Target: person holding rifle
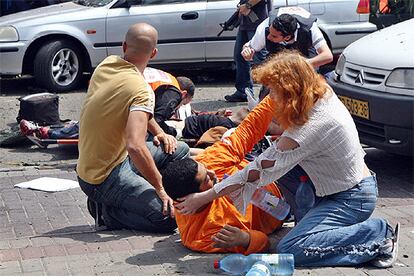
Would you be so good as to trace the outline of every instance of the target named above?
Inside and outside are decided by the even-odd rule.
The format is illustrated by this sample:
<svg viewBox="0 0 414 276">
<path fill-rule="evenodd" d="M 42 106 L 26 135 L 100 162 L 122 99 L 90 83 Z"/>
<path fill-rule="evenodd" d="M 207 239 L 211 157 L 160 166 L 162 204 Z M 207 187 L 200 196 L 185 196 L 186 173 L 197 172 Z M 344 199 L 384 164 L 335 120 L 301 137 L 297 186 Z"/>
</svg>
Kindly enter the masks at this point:
<svg viewBox="0 0 414 276">
<path fill-rule="evenodd" d="M 236 91 L 232 94 L 224 97 L 227 102 L 247 102 L 247 95 L 244 93 L 246 88 L 253 89 L 253 83 L 250 75 L 251 61 L 247 61 L 242 57 L 241 53 L 243 45 L 251 39 L 255 33 L 256 28 L 262 21 L 268 17 L 269 7 L 271 7 L 270 0 L 241 0 L 238 6 L 238 10 L 240 18 L 240 23 L 234 48 L 234 59 L 236 67 L 236 78 L 235 85 Z M 255 53 L 254 63 L 259 63 L 264 60 L 266 53 L 266 49 Z"/>
</svg>

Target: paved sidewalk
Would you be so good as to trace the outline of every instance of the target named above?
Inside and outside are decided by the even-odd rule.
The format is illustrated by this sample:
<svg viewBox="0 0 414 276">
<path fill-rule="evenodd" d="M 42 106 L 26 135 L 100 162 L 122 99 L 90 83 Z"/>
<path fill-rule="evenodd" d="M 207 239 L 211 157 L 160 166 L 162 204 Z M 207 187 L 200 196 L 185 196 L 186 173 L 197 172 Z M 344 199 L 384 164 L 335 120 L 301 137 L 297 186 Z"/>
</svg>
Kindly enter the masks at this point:
<svg viewBox="0 0 414 276">
<path fill-rule="evenodd" d="M 93 221 L 86 208 L 86 197 L 79 188 L 62 192 L 52 193 L 13 188 L 14 184 L 44 176 L 55 177 L 76 180 L 74 169 L 77 156 L 75 151 L 54 146 L 44 150 L 31 146 L 7 149 L 0 148 L 0 275 L 175 275 L 210 275 L 220 273 L 212 268 L 213 260 L 222 256 L 215 254 L 199 254 L 186 249 L 178 241 L 180 235 L 157 235 L 132 231 L 118 231 L 94 232 Z M 371 150 L 366 158 L 369 167 L 378 172 L 380 198 L 374 215 L 384 217 L 392 223 L 399 221 L 403 224 L 398 260 L 395 266 L 389 269 L 376 269 L 372 267 L 344 268 L 297 269 L 294 275 L 414 275 L 414 213 L 413 160 L 405 158 L 392 156 Z M 231 85 L 218 87 L 199 86 L 194 100 L 196 109 L 203 110 L 215 110 L 219 108 L 235 108 L 237 104 L 231 105 L 221 100 L 224 94 L 229 94 L 235 88 Z M 77 119 L 85 93 L 80 91 L 60 95 L 60 108 L 61 118 Z M 15 123 L 18 107 L 17 94 L 0 96 L 0 128 L 3 129 Z M 276 234 L 271 237 L 273 242 L 279 239 Z"/>
<path fill-rule="evenodd" d="M 179 235 L 157 235 L 131 231 L 113 231 L 95 232 L 92 219 L 89 215 L 85 204 L 86 198 L 79 188 L 55 193 L 49 193 L 24 189 L 12 188 L 16 183 L 44 176 L 56 177 L 75 180 L 76 176 L 72 168 L 47 170 L 28 168 L 22 171 L 4 170 L 0 174 L 0 275 L 13 275 L 17 274 L 40 275 L 202 275 L 219 273 L 212 268 L 213 260 L 222 256 L 215 254 L 199 254 L 186 249 L 179 242 Z M 413 192 L 402 187 L 380 187 L 381 195 L 376 215 L 384 217 L 393 222 L 399 220 L 402 224 L 401 244 L 398 262 L 392 269 L 376 269 L 372 267 L 303 269 L 296 270 L 295 275 L 414 275 L 414 236 L 413 209 L 414 205 Z"/>
</svg>

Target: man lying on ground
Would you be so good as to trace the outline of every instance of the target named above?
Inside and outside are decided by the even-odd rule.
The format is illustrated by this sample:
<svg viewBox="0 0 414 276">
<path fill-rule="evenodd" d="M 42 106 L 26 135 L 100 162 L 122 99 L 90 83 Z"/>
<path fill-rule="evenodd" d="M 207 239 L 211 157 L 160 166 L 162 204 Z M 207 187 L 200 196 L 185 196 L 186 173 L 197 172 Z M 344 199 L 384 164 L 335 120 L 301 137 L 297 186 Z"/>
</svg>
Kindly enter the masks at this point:
<svg viewBox="0 0 414 276">
<path fill-rule="evenodd" d="M 165 123 L 169 128 L 173 128 L 177 138 L 194 139 L 198 139 L 210 129 L 219 126 L 229 129 L 237 127 L 247 115 L 248 111 L 245 107 L 241 107 L 234 115 L 229 116 L 213 114 L 207 114 L 193 115 L 186 118 L 182 121 L 172 120 L 165 121 Z M 20 123 L 20 130 L 23 136 L 29 136 L 33 135 L 40 139 L 78 139 L 79 133 L 79 123 L 76 121 L 70 121 L 61 126 L 39 126 L 33 122 L 22 119 Z M 268 135 L 277 135 L 281 133 L 280 129 L 272 122 L 268 130 Z"/>
<path fill-rule="evenodd" d="M 243 119 L 248 115 L 248 111 L 245 107 L 241 107 L 234 115 L 228 116 L 212 114 L 204 114 L 194 115 L 187 117 L 183 120 L 179 121 L 173 120 L 166 121 L 166 124 L 170 126 L 175 128 L 177 132 L 177 138 L 195 139 L 199 139 L 205 132 L 214 127 L 220 126 L 224 127 L 228 129 L 233 128 L 239 125 Z"/>
<path fill-rule="evenodd" d="M 254 206 L 249 206 L 245 216 L 241 215 L 227 197 L 222 197 L 203 207 L 194 215 L 188 215 L 177 214 L 176 219 L 182 242 L 187 247 L 193 250 L 210 253 L 217 252 L 234 252 L 247 254 L 267 251 L 269 247 L 269 240 L 267 235 L 280 228 L 283 222 L 276 219 Z M 232 174 L 246 166 L 248 162 L 243 158 L 265 134 L 271 121 L 272 114 L 268 110 L 273 108 L 274 102 L 267 96 L 256 108 L 249 113 L 245 119 L 230 136 L 205 149 L 205 151 L 195 157 L 195 161 L 189 158 L 172 162 L 162 170 L 164 188 L 172 199 L 176 200 L 188 194 L 209 189 L 226 174 Z M 282 196 L 275 184 L 270 184 L 265 188 L 278 197 Z"/>
</svg>

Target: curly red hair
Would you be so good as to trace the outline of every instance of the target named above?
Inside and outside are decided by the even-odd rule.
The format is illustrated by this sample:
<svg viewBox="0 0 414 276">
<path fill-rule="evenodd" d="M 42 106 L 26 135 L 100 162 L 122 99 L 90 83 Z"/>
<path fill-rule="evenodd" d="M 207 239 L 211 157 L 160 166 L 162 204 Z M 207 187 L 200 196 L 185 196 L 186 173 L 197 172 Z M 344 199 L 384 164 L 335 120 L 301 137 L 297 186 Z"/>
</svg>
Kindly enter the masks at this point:
<svg viewBox="0 0 414 276">
<path fill-rule="evenodd" d="M 304 125 L 308 120 L 310 111 L 318 99 L 322 98 L 329 88 L 324 78 L 315 72 L 314 68 L 307 62 L 307 60 L 296 51 L 285 50 L 273 56 L 265 63 L 253 69 L 252 74 L 254 80 L 262 84 L 270 89 L 270 97 L 276 102 L 276 106 L 274 110 L 274 117 L 283 129 L 287 129 L 291 127 Z"/>
</svg>

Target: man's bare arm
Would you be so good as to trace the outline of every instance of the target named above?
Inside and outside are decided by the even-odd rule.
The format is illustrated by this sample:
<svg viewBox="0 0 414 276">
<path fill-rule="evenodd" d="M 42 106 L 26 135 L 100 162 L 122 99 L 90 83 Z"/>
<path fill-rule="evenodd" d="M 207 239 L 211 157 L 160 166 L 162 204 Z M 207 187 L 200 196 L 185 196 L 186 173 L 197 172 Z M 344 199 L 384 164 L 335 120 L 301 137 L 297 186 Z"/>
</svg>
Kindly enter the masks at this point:
<svg viewBox="0 0 414 276">
<path fill-rule="evenodd" d="M 163 202 L 163 211 L 165 215 L 168 211 L 169 207 L 171 211 L 171 216 L 174 216 L 173 202 L 165 192 L 162 183 L 162 177 L 156 166 L 152 156 L 146 144 L 147 124 L 148 124 L 149 114 L 141 111 L 134 111 L 129 113 L 126 129 L 126 147 L 129 155 L 134 165 L 143 176 L 155 189 L 158 195 Z"/>
<path fill-rule="evenodd" d="M 156 119 L 152 118 L 148 121 L 148 130 L 151 134 L 155 136 L 163 132 L 163 131 L 156 121 L 154 120 Z"/>
<path fill-rule="evenodd" d="M 315 56 L 315 57 L 308 59 L 308 62 L 315 68 L 316 68 L 329 63 L 332 62 L 333 58 L 332 52 L 331 51 L 328 45 L 325 43 L 319 48 L 317 50 L 318 55 Z"/>
</svg>

